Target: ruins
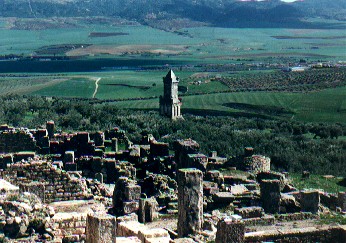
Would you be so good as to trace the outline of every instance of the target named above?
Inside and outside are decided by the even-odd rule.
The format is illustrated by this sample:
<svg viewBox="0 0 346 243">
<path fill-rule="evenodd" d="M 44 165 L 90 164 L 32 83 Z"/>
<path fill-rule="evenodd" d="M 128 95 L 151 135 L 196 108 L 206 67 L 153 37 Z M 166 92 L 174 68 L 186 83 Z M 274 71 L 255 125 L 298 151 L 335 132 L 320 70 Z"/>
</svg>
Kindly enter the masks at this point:
<svg viewBox="0 0 346 243">
<path fill-rule="evenodd" d="M 316 223 L 324 214 L 338 214 L 345 218 L 346 212 L 346 192 L 328 193 L 318 190 L 299 190 L 291 184 L 289 174 L 272 171 L 270 167 L 270 158 L 255 154 L 253 148 L 245 148 L 243 157 L 227 158 L 219 157 L 216 151 L 211 151 L 209 156 L 201 153 L 199 144 L 191 139 L 180 139 L 171 144 L 158 141 L 150 134 L 143 134 L 140 144 L 134 144 L 120 127 L 92 133 L 86 132 L 77 132 L 71 133 L 57 132 L 53 121 L 48 121 L 45 128 L 36 129 L 14 128 L 6 125 L 0 126 L 0 239 L 5 239 L 11 242 L 117 242 L 168 243 L 191 242 L 282 242 L 346 242 L 346 225 L 320 225 Z M 175 80 L 174 72 L 170 71 L 167 77 Z M 171 118 L 181 116 L 178 110 L 172 114 Z"/>
</svg>

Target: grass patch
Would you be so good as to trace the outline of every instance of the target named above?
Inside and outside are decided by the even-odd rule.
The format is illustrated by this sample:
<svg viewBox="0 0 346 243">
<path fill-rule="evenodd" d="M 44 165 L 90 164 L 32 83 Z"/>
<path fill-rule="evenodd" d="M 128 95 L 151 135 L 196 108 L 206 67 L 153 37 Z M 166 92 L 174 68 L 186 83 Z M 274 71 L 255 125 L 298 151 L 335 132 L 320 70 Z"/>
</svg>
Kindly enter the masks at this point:
<svg viewBox="0 0 346 243">
<path fill-rule="evenodd" d="M 292 184 L 300 190 L 305 189 L 322 189 L 326 192 L 332 193 L 336 193 L 340 191 L 346 191 L 346 184 L 343 183 L 345 179 L 338 177 L 330 178 L 326 179 L 321 175 L 310 175 L 310 178 L 303 179 L 301 178 L 301 174 L 293 173 L 289 175 L 292 180 Z"/>
<path fill-rule="evenodd" d="M 36 95 L 49 96 L 72 97 L 87 98 L 91 98 L 93 93 L 95 89 L 95 81 L 85 77 L 86 78 L 81 78 L 75 77 L 77 78 L 72 78 L 63 82 L 48 87 L 32 93 L 32 94 Z"/>
<path fill-rule="evenodd" d="M 321 225 L 338 224 L 342 225 L 346 225 L 346 215 L 336 214 L 325 214 L 327 215 L 322 214 L 320 217 L 320 219 L 317 223 Z"/>
</svg>

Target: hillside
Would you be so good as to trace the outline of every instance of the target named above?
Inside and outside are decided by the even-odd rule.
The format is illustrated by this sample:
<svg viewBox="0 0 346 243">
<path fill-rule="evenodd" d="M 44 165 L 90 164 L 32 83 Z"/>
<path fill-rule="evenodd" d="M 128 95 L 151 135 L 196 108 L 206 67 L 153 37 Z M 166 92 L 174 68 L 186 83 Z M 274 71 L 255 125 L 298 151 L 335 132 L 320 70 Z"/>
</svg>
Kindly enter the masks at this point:
<svg viewBox="0 0 346 243">
<path fill-rule="evenodd" d="M 187 19 L 191 21 L 197 21 L 216 26 L 235 27 L 282 27 L 305 27 L 306 22 L 300 21 L 305 18 L 316 17 L 341 20 L 346 20 L 346 3 L 342 0 L 336 0 L 332 1 L 322 0 L 310 0 L 287 3 L 278 0 L 266 1 L 249 1 L 219 0 L 215 1 L 209 0 L 164 0 L 160 1 L 140 0 L 92 0 L 88 1 L 76 0 L 19 0 L 15 1 L 9 0 L 0 0 L 0 16 L 5 17 L 77 17 L 96 16 L 119 17 L 151 25 L 153 21 L 158 22 L 163 20 L 182 19 Z"/>
</svg>

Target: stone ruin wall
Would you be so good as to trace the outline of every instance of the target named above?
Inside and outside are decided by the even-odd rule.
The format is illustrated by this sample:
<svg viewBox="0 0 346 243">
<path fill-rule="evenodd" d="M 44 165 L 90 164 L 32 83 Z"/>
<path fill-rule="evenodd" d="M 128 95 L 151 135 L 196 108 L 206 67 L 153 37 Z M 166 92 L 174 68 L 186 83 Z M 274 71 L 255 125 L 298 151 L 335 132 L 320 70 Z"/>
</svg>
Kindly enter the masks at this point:
<svg viewBox="0 0 346 243">
<path fill-rule="evenodd" d="M 245 169 L 251 171 L 255 173 L 262 172 L 268 172 L 270 171 L 271 159 L 268 157 L 267 157 L 260 155 L 252 155 L 252 156 L 244 158 L 244 163 Z"/>
<path fill-rule="evenodd" d="M 24 131 L 14 131 L 10 130 L 12 131 L 4 131 L 0 132 L 0 153 L 5 152 L 10 152 L 31 151 L 36 151 L 36 141 L 33 135 L 33 134 L 28 131 L 22 130 Z"/>
<path fill-rule="evenodd" d="M 63 239 L 63 242 L 83 242 L 87 239 L 86 238 L 87 213 L 79 213 L 74 212 L 70 213 L 58 213 L 52 218 L 52 222 L 54 225 L 55 230 L 56 228 L 55 238 L 59 238 Z"/>
<path fill-rule="evenodd" d="M 307 243 L 312 242 L 331 243 L 329 242 L 338 243 L 342 243 L 346 242 L 346 226 L 338 226 L 334 227 L 325 227 L 321 228 L 313 227 L 296 229 L 284 230 L 275 230 L 263 232 L 259 232 L 245 233 L 245 237 L 244 242 L 248 243 L 255 242 L 273 241 L 279 243 L 289 242 L 292 243 Z"/>
<path fill-rule="evenodd" d="M 6 171 L 0 171 L 0 177 L 20 187 L 24 191 L 32 192 L 38 195 L 44 203 L 56 202 L 56 201 L 79 200 L 90 199 L 92 195 L 88 188 L 85 180 L 76 178 L 71 176 L 66 171 L 58 169 L 50 163 L 46 161 L 32 161 L 28 162 L 20 162 L 12 164 L 8 167 Z"/>
</svg>

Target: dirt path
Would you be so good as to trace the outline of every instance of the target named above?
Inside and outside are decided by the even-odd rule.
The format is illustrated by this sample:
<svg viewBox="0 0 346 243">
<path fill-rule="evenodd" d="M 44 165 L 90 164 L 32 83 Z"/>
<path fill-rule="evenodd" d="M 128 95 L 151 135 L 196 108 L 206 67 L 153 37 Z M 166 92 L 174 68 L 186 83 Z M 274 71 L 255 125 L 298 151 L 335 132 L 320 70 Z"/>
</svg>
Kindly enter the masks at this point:
<svg viewBox="0 0 346 243">
<path fill-rule="evenodd" d="M 102 78 L 97 78 L 95 81 L 95 90 L 93 94 L 92 98 L 95 98 L 96 95 L 98 90 L 99 85 L 98 84 L 101 79 Z"/>
</svg>

